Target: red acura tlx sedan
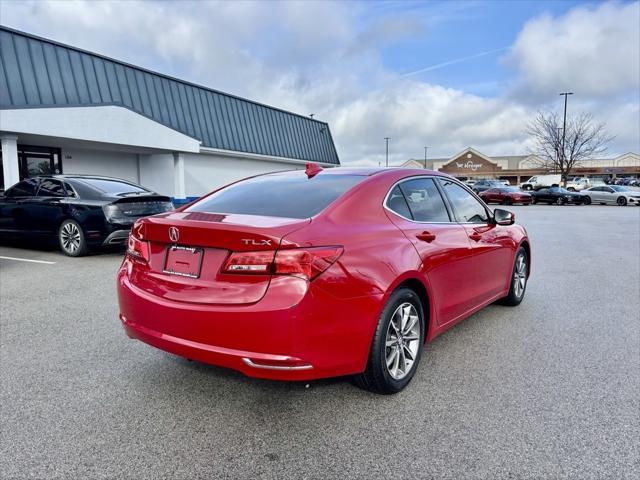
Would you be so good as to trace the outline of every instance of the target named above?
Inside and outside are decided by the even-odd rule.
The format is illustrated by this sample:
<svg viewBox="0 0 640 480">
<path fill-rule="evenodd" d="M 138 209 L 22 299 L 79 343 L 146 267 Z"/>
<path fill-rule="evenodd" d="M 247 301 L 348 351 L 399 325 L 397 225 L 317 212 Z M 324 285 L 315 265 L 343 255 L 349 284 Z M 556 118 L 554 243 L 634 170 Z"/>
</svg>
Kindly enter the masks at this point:
<svg viewBox="0 0 640 480">
<path fill-rule="evenodd" d="M 531 251 L 525 228 L 514 223 L 514 214 L 504 210 L 491 211 L 468 187 L 448 176 L 427 170 L 334 168 L 324 170 L 310 164 L 307 169 L 256 176 L 228 185 L 183 208 L 137 221 L 130 235 L 127 252 L 117 277 L 121 321 L 128 335 L 163 350 L 198 361 L 239 370 L 249 376 L 281 380 L 305 380 L 354 374 L 357 385 L 378 393 L 397 393 L 409 383 L 419 364 L 424 344 L 466 317 L 495 301 L 514 306 L 522 302 L 530 270 Z"/>
</svg>

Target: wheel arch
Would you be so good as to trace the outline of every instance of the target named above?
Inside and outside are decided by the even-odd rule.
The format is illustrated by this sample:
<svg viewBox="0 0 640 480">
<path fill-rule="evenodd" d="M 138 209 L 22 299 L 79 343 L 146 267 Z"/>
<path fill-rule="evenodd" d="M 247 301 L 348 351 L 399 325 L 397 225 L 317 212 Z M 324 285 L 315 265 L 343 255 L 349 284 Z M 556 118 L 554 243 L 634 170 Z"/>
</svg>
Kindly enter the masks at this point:
<svg viewBox="0 0 640 480">
<path fill-rule="evenodd" d="M 397 280 L 388 291 L 385 299 L 385 303 L 392 293 L 400 288 L 408 288 L 414 291 L 419 297 L 423 311 L 425 315 L 425 336 L 424 334 L 425 344 L 430 338 L 430 333 L 434 331 L 433 324 L 435 314 L 434 306 L 431 300 L 431 296 L 429 292 L 429 286 L 421 279 L 416 276 L 408 275 Z"/>
<path fill-rule="evenodd" d="M 519 247 L 525 248 L 524 249 L 527 256 L 528 263 L 527 274 L 527 279 L 530 275 L 531 271 L 531 249 L 529 241 L 527 238 L 526 238 L 521 241 Z"/>
</svg>

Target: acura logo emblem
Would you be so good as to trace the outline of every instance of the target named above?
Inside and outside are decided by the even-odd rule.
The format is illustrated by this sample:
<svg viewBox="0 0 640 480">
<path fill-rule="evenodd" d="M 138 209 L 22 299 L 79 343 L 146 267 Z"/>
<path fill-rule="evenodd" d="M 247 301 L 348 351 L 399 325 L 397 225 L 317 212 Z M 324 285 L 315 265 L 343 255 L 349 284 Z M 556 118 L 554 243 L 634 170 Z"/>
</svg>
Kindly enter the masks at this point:
<svg viewBox="0 0 640 480">
<path fill-rule="evenodd" d="M 179 230 L 175 227 L 170 227 L 168 233 L 169 231 L 169 237 L 172 242 L 177 242 L 179 238 Z"/>
</svg>

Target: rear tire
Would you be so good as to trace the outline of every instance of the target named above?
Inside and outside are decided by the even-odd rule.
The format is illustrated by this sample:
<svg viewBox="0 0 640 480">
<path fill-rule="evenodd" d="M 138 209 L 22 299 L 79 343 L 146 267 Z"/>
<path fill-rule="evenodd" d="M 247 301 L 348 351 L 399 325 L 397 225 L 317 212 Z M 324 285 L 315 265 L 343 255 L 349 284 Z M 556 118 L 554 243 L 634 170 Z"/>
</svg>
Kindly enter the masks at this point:
<svg viewBox="0 0 640 480">
<path fill-rule="evenodd" d="M 521 246 L 516 255 L 511 277 L 509 294 L 498 302 L 507 306 L 516 306 L 520 304 L 524 297 L 528 281 L 529 263 L 525 249 Z"/>
<path fill-rule="evenodd" d="M 88 248 L 82 227 L 75 220 L 67 219 L 62 222 L 58 230 L 58 239 L 60 248 L 65 255 L 73 257 L 78 257 L 86 255 L 88 252 Z"/>
<path fill-rule="evenodd" d="M 366 368 L 364 372 L 353 378 L 357 386 L 375 393 L 384 394 L 396 394 L 406 387 L 414 375 L 420 361 L 424 344 L 425 332 L 425 317 L 420 298 L 412 289 L 402 287 L 392 293 L 381 314 L 374 335 Z"/>
<path fill-rule="evenodd" d="M 583 200 L 584 205 L 590 205 L 591 203 L 591 198 L 589 196 L 585 196 Z"/>
<path fill-rule="evenodd" d="M 617 205 L 622 206 L 626 206 L 627 202 L 627 200 L 626 198 L 621 196 L 622 197 L 618 197 L 617 201 Z"/>
</svg>

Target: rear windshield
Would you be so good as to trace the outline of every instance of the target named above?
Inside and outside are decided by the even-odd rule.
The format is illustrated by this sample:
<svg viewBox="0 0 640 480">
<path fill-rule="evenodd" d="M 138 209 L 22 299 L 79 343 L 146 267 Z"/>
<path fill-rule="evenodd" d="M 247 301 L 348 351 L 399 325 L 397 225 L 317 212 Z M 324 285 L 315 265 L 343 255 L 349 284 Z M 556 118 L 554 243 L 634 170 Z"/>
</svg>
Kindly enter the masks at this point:
<svg viewBox="0 0 640 480">
<path fill-rule="evenodd" d="M 309 218 L 320 212 L 341 195 L 365 177 L 358 175 L 324 175 L 320 174 L 312 178 L 302 175 L 268 175 L 251 178 L 229 186 L 194 204 L 185 211 L 192 212 L 203 212 L 253 215 L 292 218 Z"/>
<path fill-rule="evenodd" d="M 138 186 L 125 182 L 116 180 L 106 179 L 82 178 L 81 181 L 104 193 L 114 195 L 130 193 L 145 193 L 149 191 L 139 186 Z"/>
</svg>

